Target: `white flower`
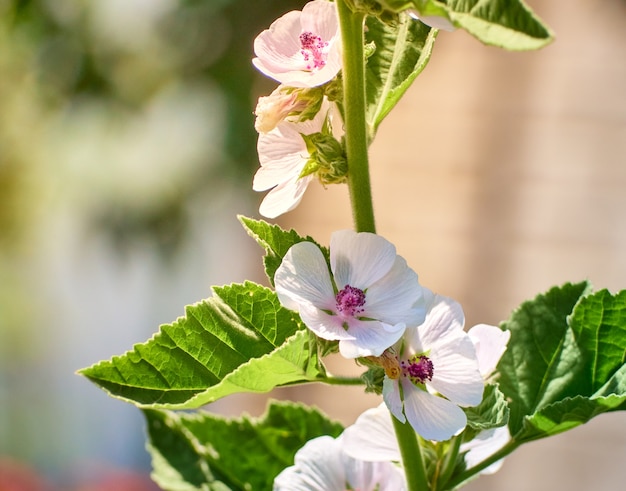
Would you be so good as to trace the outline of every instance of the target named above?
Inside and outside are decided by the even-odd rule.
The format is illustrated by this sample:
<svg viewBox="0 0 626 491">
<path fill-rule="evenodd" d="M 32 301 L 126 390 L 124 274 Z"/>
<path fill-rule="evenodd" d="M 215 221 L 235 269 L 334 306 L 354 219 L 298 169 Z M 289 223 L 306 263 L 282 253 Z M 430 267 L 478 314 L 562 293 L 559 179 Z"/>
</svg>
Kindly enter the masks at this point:
<svg viewBox="0 0 626 491">
<path fill-rule="evenodd" d="M 383 382 L 383 397 L 390 411 L 402 422 L 408 421 L 418 434 L 426 439 L 439 441 L 446 440 L 459 433 L 465 428 L 467 421 L 465 414 L 460 407 L 476 406 L 481 402 L 484 386 L 483 379 L 479 371 L 475 348 L 470 337 L 463 329 L 464 317 L 460 304 L 451 299 L 436 295 L 432 298 L 425 322 L 417 328 L 407 329 L 402 340 L 393 347 L 398 363 L 398 377 L 394 379 L 386 376 Z"/>
<path fill-rule="evenodd" d="M 275 287 L 281 304 L 287 308 L 298 311 L 305 325 L 319 337 L 329 340 L 338 340 L 341 354 L 347 358 L 380 355 L 401 337 L 407 326 L 414 326 L 423 321 L 425 312 L 421 287 L 416 273 L 408 267 L 405 260 L 396 254 L 394 245 L 378 235 L 344 230 L 332 233 L 330 245 L 330 264 L 332 278 L 323 254 L 317 246 L 310 242 L 300 242 L 289 249 L 275 275 Z"/>
<path fill-rule="evenodd" d="M 487 379 L 495 369 L 507 346 L 510 336 L 510 331 L 503 331 L 497 327 L 484 324 L 479 324 L 469 329 L 468 334 L 474 344 L 479 365 L 479 370 L 484 379 Z"/>
<path fill-rule="evenodd" d="M 390 462 L 367 462 L 351 458 L 343 452 L 341 438 L 335 439 L 329 436 L 322 436 L 309 441 L 296 453 L 294 466 L 288 467 L 275 478 L 273 491 L 343 491 L 350 489 L 361 491 L 405 491 L 406 487 L 403 473 L 399 468 Z"/>
<path fill-rule="evenodd" d="M 335 3 L 324 0 L 315 0 L 306 4 L 301 11 L 291 11 L 276 20 L 269 28 L 258 35 L 254 42 L 254 50 L 257 57 L 252 60 L 254 66 L 266 75 L 286 85 L 297 87 L 313 87 L 321 85 L 333 79 L 341 68 L 341 40 Z"/>
<path fill-rule="evenodd" d="M 342 437 L 344 452 L 352 458 L 374 462 L 393 461 L 401 461 L 401 455 L 391 419 L 392 416 L 384 403 L 375 408 L 368 409 L 358 417 L 355 423 L 344 430 Z M 459 449 L 461 453 L 465 453 L 464 458 L 467 469 L 473 467 L 498 451 L 510 440 L 510 435 L 507 425 L 482 431 L 470 441 L 462 444 Z M 503 458 L 490 466 L 482 470 L 479 474 L 493 474 L 502 466 Z"/>
<path fill-rule="evenodd" d="M 311 174 L 300 178 L 303 170 L 310 157 L 306 144 L 302 136 L 321 132 L 329 109 L 329 103 L 325 101 L 317 115 L 313 119 L 301 122 L 282 121 L 271 131 L 267 133 L 261 133 L 258 140 L 257 149 L 261 166 L 254 176 L 253 187 L 254 191 L 263 191 L 272 188 L 262 202 L 259 210 L 262 215 L 269 218 L 274 218 L 295 208 L 301 200 L 308 185 L 315 176 Z"/>
</svg>

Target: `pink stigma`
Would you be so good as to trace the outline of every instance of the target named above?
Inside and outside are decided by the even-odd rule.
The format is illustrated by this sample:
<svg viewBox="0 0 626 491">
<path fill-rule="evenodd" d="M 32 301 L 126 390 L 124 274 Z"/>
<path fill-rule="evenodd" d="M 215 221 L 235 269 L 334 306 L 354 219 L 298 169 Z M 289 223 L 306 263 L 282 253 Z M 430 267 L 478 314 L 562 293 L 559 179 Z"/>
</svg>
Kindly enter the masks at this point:
<svg viewBox="0 0 626 491">
<path fill-rule="evenodd" d="M 307 31 L 302 33 L 299 38 L 301 44 L 301 48 L 300 52 L 304 58 L 304 61 L 307 62 L 306 69 L 310 70 L 322 68 L 326 65 L 326 56 L 323 51 L 328 45 L 328 43 L 323 41 L 319 36 Z"/>
<path fill-rule="evenodd" d="M 348 285 L 346 285 L 336 296 L 336 307 L 338 312 L 347 316 L 353 317 L 358 314 L 364 311 L 363 306 L 365 303 L 365 293 L 361 290 Z"/>
<path fill-rule="evenodd" d="M 426 356 L 423 355 L 418 357 L 417 356 L 408 362 L 402 361 L 401 366 L 402 372 L 404 376 L 408 376 L 412 382 L 422 384 L 428 381 L 432 380 L 434 369 L 432 361 Z"/>
</svg>

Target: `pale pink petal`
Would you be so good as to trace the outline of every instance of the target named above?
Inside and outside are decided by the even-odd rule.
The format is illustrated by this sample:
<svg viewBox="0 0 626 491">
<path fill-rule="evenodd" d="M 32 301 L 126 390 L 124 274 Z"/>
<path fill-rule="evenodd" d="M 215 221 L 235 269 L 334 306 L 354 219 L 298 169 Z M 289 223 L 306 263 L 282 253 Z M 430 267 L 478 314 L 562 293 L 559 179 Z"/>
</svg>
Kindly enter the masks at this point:
<svg viewBox="0 0 626 491">
<path fill-rule="evenodd" d="M 401 469 L 390 462 L 369 462 L 348 458 L 344 458 L 344 464 L 346 472 L 347 482 L 352 490 L 365 491 L 406 491 L 406 486 L 405 479 Z M 345 487 L 338 490 L 336 491 L 344 491 Z"/>
<path fill-rule="evenodd" d="M 399 380 L 396 380 L 385 377 L 383 381 L 383 389 L 382 393 L 385 404 L 393 416 L 401 422 L 404 423 L 406 420 L 403 410 L 403 404 L 400 392 L 400 387 Z"/>
<path fill-rule="evenodd" d="M 457 334 L 460 327 L 461 331 L 464 324 L 464 315 L 461 307 L 459 303 L 450 298 L 439 295 L 435 295 L 432 306 L 426 315 L 426 319 L 423 324 L 419 327 L 421 339 L 424 345 L 430 349 L 434 349 L 438 342 L 441 342 L 442 338 L 446 336 L 451 332 Z"/>
<path fill-rule="evenodd" d="M 391 414 L 384 403 L 377 407 L 367 410 L 359 416 L 354 424 L 346 428 L 342 434 L 342 440 L 344 452 L 354 458 L 369 461 L 401 461 L 401 456 L 391 418 Z"/>
<path fill-rule="evenodd" d="M 259 213 L 265 217 L 270 218 L 275 218 L 294 209 L 300 203 L 307 188 L 313 177 L 307 176 L 303 178 L 295 177 L 274 187 L 263 199 L 259 208 Z"/>
<path fill-rule="evenodd" d="M 330 245 L 331 257 L 331 268 L 338 288 L 342 289 L 347 285 L 364 290 L 388 273 L 394 265 L 397 256 L 395 246 L 382 237 L 371 233 L 359 233 L 349 230 L 343 230 L 332 233 Z"/>
<path fill-rule="evenodd" d="M 341 320 L 338 316 L 329 314 L 311 305 L 301 304 L 299 312 L 302 320 L 309 329 L 321 338 L 329 340 L 339 340 L 344 343 L 347 342 L 354 342 L 355 336 L 344 329 Z"/>
<path fill-rule="evenodd" d="M 445 399 L 429 393 L 415 386 L 408 379 L 402 378 L 402 384 L 404 399 L 404 414 L 415 431 L 424 438 L 429 440 L 444 441 L 459 433 L 465 428 L 467 421 L 465 414 L 457 405 Z"/>
<path fill-rule="evenodd" d="M 484 324 L 480 324 L 471 328 L 467 333 L 474 344 L 478 361 L 480 373 L 485 378 L 489 376 L 495 369 L 501 357 L 505 351 L 510 337 L 510 331 L 504 331 L 494 326 Z"/>
<path fill-rule="evenodd" d="M 417 274 L 407 266 L 406 262 L 402 257 L 397 256 L 393 267 L 385 276 L 367 288 L 367 300 L 364 308 L 363 317 L 374 318 L 392 324 L 403 323 L 409 326 L 417 326 L 424 321 L 426 311 L 422 299 L 422 289 L 419 284 Z"/>
<path fill-rule="evenodd" d="M 326 261 L 319 247 L 311 242 L 300 242 L 291 247 L 285 255 L 281 264 L 277 270 L 274 277 L 276 292 L 282 305 L 289 309 L 298 311 L 301 305 L 309 304 L 321 309 L 328 309 L 334 307 L 334 293 Z"/>
</svg>

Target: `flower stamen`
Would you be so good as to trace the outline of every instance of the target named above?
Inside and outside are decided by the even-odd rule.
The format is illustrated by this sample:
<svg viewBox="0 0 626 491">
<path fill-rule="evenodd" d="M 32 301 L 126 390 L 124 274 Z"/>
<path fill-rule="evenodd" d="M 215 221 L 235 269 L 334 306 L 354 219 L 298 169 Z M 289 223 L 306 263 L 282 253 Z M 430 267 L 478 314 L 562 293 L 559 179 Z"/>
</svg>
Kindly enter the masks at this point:
<svg viewBox="0 0 626 491">
<path fill-rule="evenodd" d="M 304 58 L 304 61 L 307 62 L 306 69 L 311 70 L 323 68 L 326 64 L 326 55 L 323 50 L 328 46 L 328 42 L 323 41 L 321 37 L 314 34 L 314 33 L 306 31 L 299 35 L 301 47 L 300 52 Z"/>
<path fill-rule="evenodd" d="M 346 316 L 354 317 L 359 313 L 363 312 L 366 299 L 363 291 L 347 284 L 343 289 L 338 292 L 336 296 L 336 307 L 338 312 Z"/>
<path fill-rule="evenodd" d="M 434 367 L 432 361 L 426 355 L 417 355 L 406 361 L 400 361 L 403 376 L 408 377 L 414 384 L 423 384 L 427 381 L 431 381 L 434 373 Z"/>
</svg>

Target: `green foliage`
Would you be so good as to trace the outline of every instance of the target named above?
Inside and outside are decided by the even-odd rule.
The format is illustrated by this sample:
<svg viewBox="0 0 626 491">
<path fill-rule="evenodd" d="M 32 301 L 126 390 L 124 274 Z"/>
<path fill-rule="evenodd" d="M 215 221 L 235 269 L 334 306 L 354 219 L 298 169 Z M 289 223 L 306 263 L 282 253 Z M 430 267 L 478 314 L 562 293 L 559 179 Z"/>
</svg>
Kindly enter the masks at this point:
<svg viewBox="0 0 626 491">
<path fill-rule="evenodd" d="M 401 14 L 397 23 L 387 24 L 374 17 L 368 17 L 367 22 L 366 41 L 374 46 L 374 52 L 368 57 L 366 68 L 367 120 L 370 129 L 370 136 L 373 137 L 379 125 L 404 94 L 412 83 L 429 61 L 437 32 L 424 24 L 410 19 L 407 15 Z"/>
<path fill-rule="evenodd" d="M 186 315 L 172 324 L 161 326 L 160 332 L 146 343 L 136 345 L 132 351 L 79 371 L 111 395 L 143 407 L 182 408 L 195 408 L 230 394 L 240 392 L 266 392 L 277 386 L 322 379 L 325 372 L 318 355 L 316 340 L 302 325 L 296 314 L 281 307 L 274 291 L 250 282 L 214 288 L 215 296 L 186 308 Z"/>
<path fill-rule="evenodd" d="M 495 384 L 488 384 L 485 388 L 482 403 L 475 407 L 463 408 L 467 418 L 468 428 L 480 431 L 502 426 L 508 422 L 509 414 L 508 404 L 503 394 Z"/>
<path fill-rule="evenodd" d="M 520 0 L 449 0 L 447 4 L 450 18 L 456 26 L 465 30 L 483 43 L 514 51 L 538 49 L 550 43 L 553 39 L 553 35 L 550 31 L 532 11 Z"/>
<path fill-rule="evenodd" d="M 259 419 L 245 417 L 238 419 L 226 419 L 206 412 L 184 415 L 167 411 L 145 410 L 149 437 L 148 449 L 152 457 L 154 471 L 152 477 L 163 490 L 171 491 L 205 490 L 209 491 L 242 490 L 262 491 L 271 490 L 273 480 L 280 471 L 293 463 L 295 452 L 311 439 L 323 435 L 339 436 L 343 426 L 332 421 L 315 409 L 288 402 L 272 402 L 264 416 Z"/>
<path fill-rule="evenodd" d="M 588 283 L 568 284 L 551 290 L 522 305 L 504 325 L 512 334 L 510 343 L 498 367 L 500 374 L 500 388 L 509 400 L 511 415 L 509 425 L 511 433 L 518 442 L 522 442 L 545 437 L 574 427 L 601 413 L 624 408 L 626 400 L 626 369 L 624 365 L 626 358 L 626 291 L 613 296 L 605 290 L 590 295 Z"/>
<path fill-rule="evenodd" d="M 293 230 L 287 231 L 283 230 L 279 226 L 270 224 L 262 220 L 256 220 L 239 215 L 239 219 L 249 235 L 256 240 L 259 245 L 265 249 L 264 264 L 266 273 L 273 286 L 274 282 L 274 275 L 281 263 L 283 258 L 287 252 L 294 244 L 305 241 L 313 242 L 321 249 L 328 261 L 329 251 L 315 242 L 311 237 L 302 237 Z"/>
</svg>

